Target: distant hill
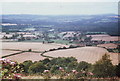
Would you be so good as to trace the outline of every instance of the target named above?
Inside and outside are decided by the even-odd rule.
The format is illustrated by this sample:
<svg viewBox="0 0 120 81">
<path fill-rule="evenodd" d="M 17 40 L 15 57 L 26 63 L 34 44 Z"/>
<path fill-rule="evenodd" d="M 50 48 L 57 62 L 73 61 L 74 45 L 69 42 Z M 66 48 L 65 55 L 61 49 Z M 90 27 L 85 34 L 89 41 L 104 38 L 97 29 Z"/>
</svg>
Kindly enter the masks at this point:
<svg viewBox="0 0 120 81">
<path fill-rule="evenodd" d="M 47 28 L 51 29 L 54 28 L 55 30 L 62 31 L 80 31 L 87 32 L 85 31 L 90 32 L 106 32 L 111 35 L 120 35 L 118 32 L 118 19 L 119 19 L 116 14 L 110 14 L 94 15 L 54 15 L 56 16 L 48 15 L 30 15 L 25 14 L 21 15 L 2 15 L 2 23 L 5 24 L 3 23 L 18 24 L 16 25 L 2 25 L 2 31 L 17 31 L 24 30 L 26 28 L 30 27 L 34 28 L 39 31 L 40 30 L 42 29 L 40 28 Z"/>
</svg>

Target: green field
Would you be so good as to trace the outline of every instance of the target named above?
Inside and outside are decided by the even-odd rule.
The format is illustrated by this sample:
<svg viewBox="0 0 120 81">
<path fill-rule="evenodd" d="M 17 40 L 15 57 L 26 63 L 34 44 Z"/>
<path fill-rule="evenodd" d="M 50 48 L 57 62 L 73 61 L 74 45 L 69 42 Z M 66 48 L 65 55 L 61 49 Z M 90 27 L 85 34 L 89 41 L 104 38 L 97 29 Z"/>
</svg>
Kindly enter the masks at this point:
<svg viewBox="0 0 120 81">
<path fill-rule="evenodd" d="M 22 42 L 43 42 L 43 39 L 32 39 L 30 40 L 25 40 Z"/>
</svg>

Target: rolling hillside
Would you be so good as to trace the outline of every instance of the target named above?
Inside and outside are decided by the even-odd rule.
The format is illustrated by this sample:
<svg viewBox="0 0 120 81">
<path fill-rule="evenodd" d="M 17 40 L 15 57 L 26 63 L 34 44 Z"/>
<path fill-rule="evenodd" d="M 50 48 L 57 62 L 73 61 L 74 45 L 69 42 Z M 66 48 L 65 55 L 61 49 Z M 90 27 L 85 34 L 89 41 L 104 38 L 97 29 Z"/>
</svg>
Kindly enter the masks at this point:
<svg viewBox="0 0 120 81">
<path fill-rule="evenodd" d="M 118 54 L 116 53 L 112 54 L 114 53 L 109 53 L 106 49 L 98 47 L 80 47 L 82 48 L 78 48 L 63 50 L 55 51 L 46 53 L 45 55 L 55 57 L 71 57 L 71 56 L 76 58 L 78 61 L 78 62 L 82 61 L 86 61 L 86 62 L 94 64 L 94 63 L 100 59 L 101 59 L 101 58 L 105 53 L 109 54 L 113 64 L 115 65 L 118 64 Z"/>
</svg>

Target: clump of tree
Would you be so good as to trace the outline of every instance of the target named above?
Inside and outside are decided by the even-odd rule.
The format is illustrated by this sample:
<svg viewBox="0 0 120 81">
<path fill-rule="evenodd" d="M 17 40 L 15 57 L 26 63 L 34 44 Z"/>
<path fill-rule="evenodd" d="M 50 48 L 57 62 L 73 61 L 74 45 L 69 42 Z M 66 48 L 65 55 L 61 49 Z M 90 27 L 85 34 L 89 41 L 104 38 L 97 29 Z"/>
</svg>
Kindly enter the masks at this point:
<svg viewBox="0 0 120 81">
<path fill-rule="evenodd" d="M 30 73 L 28 71 L 29 67 L 34 63 L 30 60 L 26 60 L 28 61 L 25 61 L 21 64 L 25 67 L 23 67 L 25 73 Z"/>
<path fill-rule="evenodd" d="M 76 48 L 80 46 L 74 45 L 70 45 L 69 48 Z"/>
<path fill-rule="evenodd" d="M 33 64 L 29 67 L 28 72 L 32 74 L 39 73 L 44 73 L 42 72 L 48 68 L 41 62 L 37 62 Z"/>
<path fill-rule="evenodd" d="M 77 71 L 88 71 L 91 67 L 92 65 L 89 63 L 83 61 L 79 63 L 78 63 L 77 67 Z"/>
<path fill-rule="evenodd" d="M 33 63 L 33 62 L 29 60 L 22 63 L 22 64 L 24 67 L 24 73 L 31 73 L 35 74 L 38 73 L 42 73 L 45 69 L 46 71 L 46 69 L 51 71 L 53 74 L 57 73 L 59 67 L 63 67 L 65 69 L 69 71 L 73 69 L 76 69 L 77 65 L 78 64 L 77 59 L 76 59 L 73 57 L 67 57 L 69 58 L 61 57 L 57 57 L 59 58 L 54 58 L 50 60 L 50 59 L 47 58 L 43 60 L 37 61 Z"/>
</svg>

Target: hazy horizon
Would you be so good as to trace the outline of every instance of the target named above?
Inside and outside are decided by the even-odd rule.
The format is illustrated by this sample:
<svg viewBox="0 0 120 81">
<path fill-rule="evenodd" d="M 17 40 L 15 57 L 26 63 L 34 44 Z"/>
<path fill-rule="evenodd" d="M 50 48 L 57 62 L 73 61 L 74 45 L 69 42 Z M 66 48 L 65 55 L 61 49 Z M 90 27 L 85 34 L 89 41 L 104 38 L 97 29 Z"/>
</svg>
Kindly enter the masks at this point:
<svg viewBox="0 0 120 81">
<path fill-rule="evenodd" d="M 37 2 L 39 3 L 35 2 L 4 2 L 6 3 L 2 3 L 2 8 L 1 15 L 8 15 L 15 14 L 15 15 L 19 14 L 17 15 L 21 14 L 36 15 L 92 15 L 107 14 L 118 14 L 118 3 L 116 2 L 72 2 L 74 3 L 68 2 Z"/>
<path fill-rule="evenodd" d="M 31 15 L 36 16 L 34 15 L 39 16 L 86 16 L 99 15 L 117 15 L 119 14 L 111 13 L 108 13 L 104 14 L 72 14 L 74 15 L 70 14 L 55 14 L 57 15 L 53 14 L 55 15 L 49 14 L 46 15 L 42 14 L 0 14 L 1 15 Z"/>
</svg>

